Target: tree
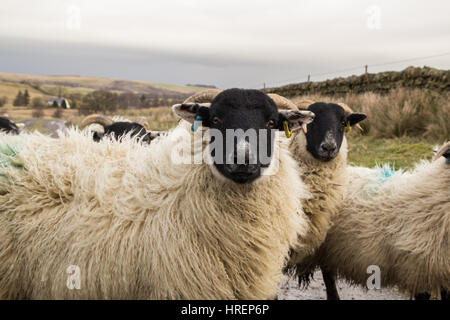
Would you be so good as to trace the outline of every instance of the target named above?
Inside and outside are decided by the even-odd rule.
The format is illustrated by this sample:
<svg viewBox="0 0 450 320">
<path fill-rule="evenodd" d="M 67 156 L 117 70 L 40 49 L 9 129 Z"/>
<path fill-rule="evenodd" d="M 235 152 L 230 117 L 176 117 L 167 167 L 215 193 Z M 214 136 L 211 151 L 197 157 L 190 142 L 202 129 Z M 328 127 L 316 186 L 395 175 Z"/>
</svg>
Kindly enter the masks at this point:
<svg viewBox="0 0 450 320">
<path fill-rule="evenodd" d="M 23 96 L 23 104 L 24 106 L 28 106 L 30 102 L 30 96 L 27 89 L 26 89 Z"/>
<path fill-rule="evenodd" d="M 109 91 L 103 90 L 98 90 L 91 92 L 84 96 L 80 109 L 80 114 L 87 114 L 93 112 L 100 112 L 104 113 L 107 111 L 113 112 L 117 110 L 118 104 L 118 95 Z"/>
<path fill-rule="evenodd" d="M 139 106 L 140 102 L 139 96 L 138 95 L 133 93 L 134 92 L 123 92 L 125 93 L 121 93 L 118 98 L 119 99 L 118 104 L 119 102 L 119 108 L 124 109 L 131 107 L 135 106 L 133 107 Z"/>
<path fill-rule="evenodd" d="M 67 109 L 67 106 L 66 101 L 67 100 L 63 99 L 61 104 L 61 108 L 66 109 Z"/>
<path fill-rule="evenodd" d="M 44 108 L 45 105 L 43 99 L 39 97 L 34 97 L 36 98 L 33 98 L 31 102 L 31 106 L 34 108 Z"/>
<path fill-rule="evenodd" d="M 79 108 L 79 104 L 78 100 L 72 100 L 71 103 L 71 108 L 73 109 L 77 109 Z"/>
<path fill-rule="evenodd" d="M 57 108 L 59 108 L 59 103 L 58 105 L 57 101 L 53 101 L 52 106 L 52 107 Z"/>
<path fill-rule="evenodd" d="M 2 107 L 6 104 L 8 100 L 6 96 L 4 96 L 0 98 L 0 107 Z"/>
<path fill-rule="evenodd" d="M 13 102 L 13 106 L 22 106 L 23 104 L 23 95 L 21 91 L 19 89 L 19 91 Z"/>
<path fill-rule="evenodd" d="M 140 102 L 140 106 L 143 107 L 145 106 L 146 98 L 144 94 L 139 98 Z"/>
</svg>

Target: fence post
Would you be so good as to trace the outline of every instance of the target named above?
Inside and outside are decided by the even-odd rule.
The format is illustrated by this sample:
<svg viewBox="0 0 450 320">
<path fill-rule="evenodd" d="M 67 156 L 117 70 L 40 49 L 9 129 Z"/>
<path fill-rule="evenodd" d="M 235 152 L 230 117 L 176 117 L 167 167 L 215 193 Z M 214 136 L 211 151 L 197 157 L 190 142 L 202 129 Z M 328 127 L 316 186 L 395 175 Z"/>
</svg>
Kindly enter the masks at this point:
<svg viewBox="0 0 450 320">
<path fill-rule="evenodd" d="M 368 65 L 365 65 L 365 73 L 367 76 L 368 72 Z"/>
<path fill-rule="evenodd" d="M 308 78 L 307 82 L 310 82 L 310 76 L 312 75 L 308 74 Z"/>
</svg>

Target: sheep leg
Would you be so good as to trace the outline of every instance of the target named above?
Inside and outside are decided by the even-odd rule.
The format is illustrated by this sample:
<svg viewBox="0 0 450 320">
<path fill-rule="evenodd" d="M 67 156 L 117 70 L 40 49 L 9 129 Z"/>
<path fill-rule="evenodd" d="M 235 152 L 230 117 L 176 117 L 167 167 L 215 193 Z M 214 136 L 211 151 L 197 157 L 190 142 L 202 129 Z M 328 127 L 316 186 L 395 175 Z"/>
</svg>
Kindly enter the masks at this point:
<svg viewBox="0 0 450 320">
<path fill-rule="evenodd" d="M 325 285 L 326 289 L 327 296 L 327 300 L 340 300 L 339 294 L 336 285 L 335 276 L 325 265 L 321 265 L 320 267 Z"/>
<path fill-rule="evenodd" d="M 430 300 L 430 294 L 428 293 L 419 293 L 414 296 L 415 300 Z"/>
<path fill-rule="evenodd" d="M 449 292 L 444 289 L 441 289 L 440 292 L 440 298 L 439 295 L 433 295 L 429 293 L 424 293 L 416 294 L 415 296 L 415 300 L 428 300 L 432 299 L 445 300 L 450 300 L 450 296 Z"/>
</svg>

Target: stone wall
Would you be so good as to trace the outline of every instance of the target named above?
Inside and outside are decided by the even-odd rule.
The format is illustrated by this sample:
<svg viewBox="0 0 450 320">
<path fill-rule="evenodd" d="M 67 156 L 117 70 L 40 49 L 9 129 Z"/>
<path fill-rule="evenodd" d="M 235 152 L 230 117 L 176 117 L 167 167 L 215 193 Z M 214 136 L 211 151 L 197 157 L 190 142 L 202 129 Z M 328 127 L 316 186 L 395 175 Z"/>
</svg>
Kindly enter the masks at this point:
<svg viewBox="0 0 450 320">
<path fill-rule="evenodd" d="M 427 89 L 439 92 L 450 92 L 450 70 L 442 70 L 426 67 L 409 67 L 404 70 L 399 72 L 383 72 L 375 74 L 366 74 L 359 76 L 352 76 L 344 78 L 337 78 L 320 82 L 308 82 L 293 84 L 275 88 L 268 88 L 264 90 L 267 92 L 276 93 L 288 97 L 298 96 L 312 94 L 318 94 L 326 96 L 341 96 L 350 93 L 360 93 L 367 92 L 388 93 L 390 90 L 401 87 L 408 88 L 418 88 Z"/>
</svg>

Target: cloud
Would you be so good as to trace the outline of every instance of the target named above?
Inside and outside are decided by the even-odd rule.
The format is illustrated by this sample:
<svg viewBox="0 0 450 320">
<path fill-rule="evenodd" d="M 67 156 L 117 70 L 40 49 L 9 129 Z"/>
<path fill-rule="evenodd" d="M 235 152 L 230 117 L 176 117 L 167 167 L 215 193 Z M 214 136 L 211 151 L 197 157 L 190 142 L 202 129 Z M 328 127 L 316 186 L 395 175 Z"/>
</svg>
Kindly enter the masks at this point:
<svg viewBox="0 0 450 320">
<path fill-rule="evenodd" d="M 245 86 L 249 83 L 274 82 L 285 79 L 306 77 L 309 73 L 318 74 L 360 65 L 431 55 L 450 51 L 450 21 L 447 16 L 450 5 L 446 0 L 427 2 L 417 0 L 407 1 L 340 1 L 325 0 L 317 1 L 278 0 L 248 1 L 229 0 L 225 1 L 193 0 L 188 1 L 138 0 L 57 1 L 53 0 L 30 1 L 22 0 L 3 0 L 0 15 L 0 38 L 4 39 L 2 46 L 8 41 L 9 51 L 34 50 L 38 47 L 43 60 L 55 59 L 55 55 L 38 43 L 47 43 L 47 48 L 58 43 L 59 60 L 69 62 L 60 65 L 58 71 L 49 64 L 47 72 L 41 67 L 30 65 L 30 70 L 40 70 L 44 73 L 67 73 L 74 66 L 84 73 L 82 66 L 89 65 L 88 71 L 149 80 L 176 82 L 208 82 L 223 86 Z M 377 8 L 378 29 L 371 27 L 374 17 L 369 7 Z M 449 59 L 434 59 L 431 64 L 443 67 Z M 185 72 L 196 79 L 186 81 Z M 22 59 L 27 59 L 26 52 L 19 52 Z M 0 62 L 0 67 L 5 68 L 6 62 Z M 149 65 L 153 72 L 148 75 Z"/>
</svg>

